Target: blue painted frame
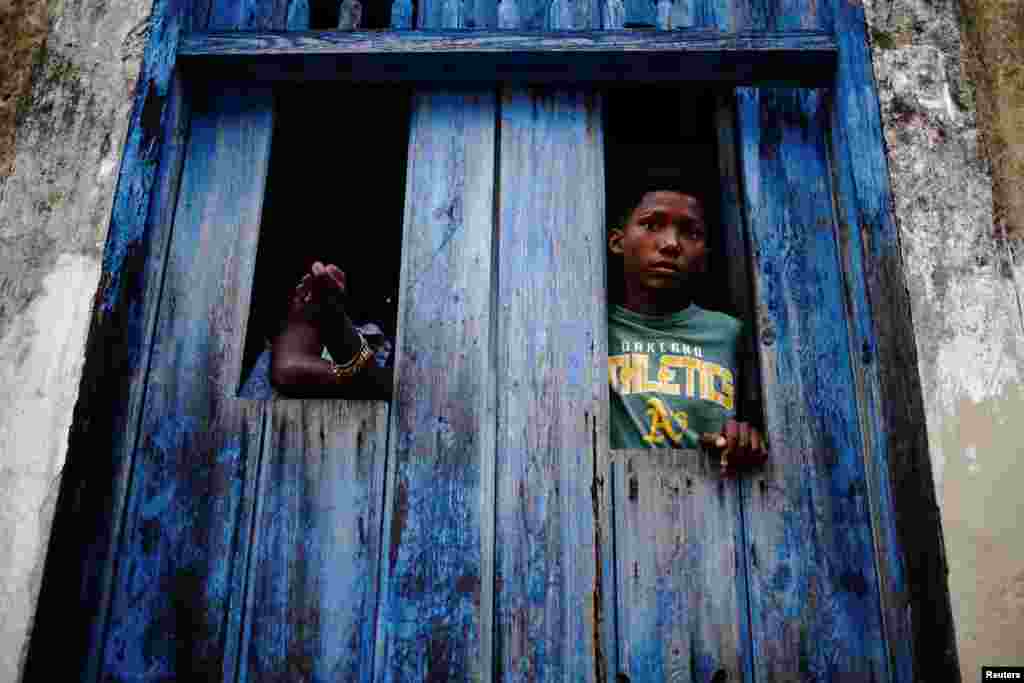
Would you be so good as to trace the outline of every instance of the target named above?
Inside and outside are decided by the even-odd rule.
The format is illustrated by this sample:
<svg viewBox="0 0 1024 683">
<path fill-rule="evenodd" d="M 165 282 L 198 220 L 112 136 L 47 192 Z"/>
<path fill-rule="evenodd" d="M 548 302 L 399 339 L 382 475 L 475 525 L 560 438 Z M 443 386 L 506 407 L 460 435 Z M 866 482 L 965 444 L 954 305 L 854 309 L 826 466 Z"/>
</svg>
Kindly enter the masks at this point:
<svg viewBox="0 0 1024 683">
<path fill-rule="evenodd" d="M 835 45 L 824 52 L 798 49 L 766 72 L 740 70 L 744 60 L 759 59 L 734 48 L 691 52 L 673 64 L 706 66 L 679 78 L 753 84 L 793 66 L 796 83 L 822 85 L 822 61 L 800 57 L 812 53 L 826 61 L 835 55 L 829 148 L 841 232 L 842 262 L 853 348 L 862 349 L 853 364 L 863 419 L 872 499 L 878 512 L 876 538 L 886 634 L 898 649 L 890 654 L 892 680 L 959 680 L 940 524 L 931 473 L 908 294 L 905 288 L 863 8 L 856 0 L 820 0 Z M 113 207 L 86 350 L 86 358 L 24 680 L 88 678 L 82 665 L 98 637 L 94 615 L 102 609 L 104 585 L 112 570 L 113 531 L 122 512 L 129 465 L 122 457 L 138 417 L 127 413 L 147 368 L 146 329 L 153 315 L 147 294 L 159 285 L 168 237 L 157 228 L 173 211 L 183 138 L 187 135 L 188 105 L 180 75 L 191 58 L 229 61 L 230 49 L 214 55 L 213 38 L 192 32 L 252 13 L 285 21 L 303 10 L 304 2 L 224 2 L 213 6 L 200 0 L 155 0 Z M 376 78 L 440 78 L 449 55 L 418 74 L 388 72 L 385 52 L 344 53 L 339 39 L 312 35 L 314 50 L 294 49 L 288 56 L 264 59 L 251 50 L 248 57 L 259 78 L 282 78 L 298 67 L 306 77 L 324 78 L 348 59 L 347 79 L 364 69 Z M 695 14 L 701 24 L 728 28 L 740 25 L 761 9 L 761 1 L 707 0 Z M 577 59 L 589 79 L 604 81 L 600 57 L 554 52 L 547 57 Z M 252 44 L 270 34 L 219 36 L 220 44 Z M 644 31 L 635 41 L 671 41 L 677 38 Z M 710 64 L 724 55 L 734 71 L 723 73 Z M 501 60 L 488 64 L 479 77 L 495 73 Z M 663 77 L 665 68 L 649 68 L 648 76 Z M 651 64 L 634 54 L 633 68 Z M 458 46 L 463 34 L 455 33 L 448 44 Z M 77 613 L 68 615 L 68 604 L 80 605 Z M 635 39 L 627 32 L 620 47 Z M 779 57 L 762 50 L 767 62 Z M 512 76 L 530 76 L 528 67 Z M 53 658 L 54 646 L 64 654 Z"/>
<path fill-rule="evenodd" d="M 442 30 L 388 31 L 226 32 L 194 33 L 184 36 L 178 51 L 179 62 L 186 73 L 201 73 L 203 78 L 242 78 L 253 81 L 334 81 L 456 83 L 474 82 L 599 83 L 603 88 L 621 84 L 687 82 L 732 86 L 753 84 L 802 87 L 829 87 L 834 83 L 838 51 L 832 34 L 815 29 L 734 34 L 704 29 L 682 29 L 658 32 L 626 30 L 528 32 L 501 30 Z"/>
</svg>

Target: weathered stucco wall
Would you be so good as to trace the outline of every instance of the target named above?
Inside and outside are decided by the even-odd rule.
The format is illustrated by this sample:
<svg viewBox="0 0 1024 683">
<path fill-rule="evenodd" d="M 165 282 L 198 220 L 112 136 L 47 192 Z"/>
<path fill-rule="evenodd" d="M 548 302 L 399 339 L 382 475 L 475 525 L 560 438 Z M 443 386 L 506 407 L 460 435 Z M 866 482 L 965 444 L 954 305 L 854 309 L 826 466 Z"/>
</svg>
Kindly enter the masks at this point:
<svg viewBox="0 0 1024 683">
<path fill-rule="evenodd" d="M 82 365 L 86 331 L 98 279 L 120 153 L 146 33 L 150 0 L 30 0 L 12 3 L 0 0 L 0 135 L 0 683 L 15 682 L 18 677 L 36 599 Z"/>
<path fill-rule="evenodd" d="M 950 572 L 949 580 L 963 681 L 977 680 L 984 664 L 1024 664 L 1024 546 L 1019 541 L 1024 525 L 1024 327 L 1021 311 L 1022 243 L 1014 241 L 1009 219 L 1019 210 L 1024 167 L 1014 161 L 1024 159 L 1024 3 L 1013 0 L 948 0 L 873 0 L 868 6 L 875 65 L 908 286 L 911 296 L 932 458 Z M 993 176 L 997 190 L 993 203 Z"/>
<path fill-rule="evenodd" d="M 866 0 L 908 286 L 912 299 L 931 450 L 944 528 L 963 677 L 972 680 L 983 663 L 1021 664 L 1024 651 L 1024 546 L 1017 542 L 1024 513 L 1024 424 L 1024 321 L 1021 314 L 1024 278 L 1024 245 L 1007 239 L 1024 232 L 1024 111 L 1024 4 L 1014 0 L 963 0 L 963 13 L 953 0 Z M 146 34 L 149 0 L 22 0 L 19 5 L 0 0 L 0 37 L 13 48 L 0 54 L 0 631 L 0 683 L 16 682 L 33 611 L 83 358 L 84 343 L 130 104 Z"/>
</svg>

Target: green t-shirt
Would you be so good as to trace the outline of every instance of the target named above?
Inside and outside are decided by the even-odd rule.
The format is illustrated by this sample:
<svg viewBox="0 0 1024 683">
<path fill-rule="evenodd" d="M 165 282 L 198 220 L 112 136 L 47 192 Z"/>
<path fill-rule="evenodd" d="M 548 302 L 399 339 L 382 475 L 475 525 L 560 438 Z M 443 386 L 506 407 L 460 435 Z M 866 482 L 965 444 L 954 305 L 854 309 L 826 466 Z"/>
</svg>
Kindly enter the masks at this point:
<svg viewBox="0 0 1024 683">
<path fill-rule="evenodd" d="M 705 310 L 695 305 L 669 315 L 646 315 L 609 303 L 610 448 L 698 448 L 695 436 L 707 432 L 719 433 L 728 418 L 736 416 L 739 341 L 743 332 L 743 323 L 727 314 Z"/>
</svg>

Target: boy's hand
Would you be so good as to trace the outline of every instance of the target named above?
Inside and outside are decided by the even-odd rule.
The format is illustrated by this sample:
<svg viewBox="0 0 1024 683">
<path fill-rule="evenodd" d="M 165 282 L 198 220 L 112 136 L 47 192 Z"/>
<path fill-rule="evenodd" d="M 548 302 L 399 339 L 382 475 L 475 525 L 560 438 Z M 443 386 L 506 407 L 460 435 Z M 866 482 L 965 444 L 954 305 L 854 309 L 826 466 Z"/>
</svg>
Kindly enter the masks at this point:
<svg viewBox="0 0 1024 683">
<path fill-rule="evenodd" d="M 719 456 L 723 477 L 742 469 L 747 469 L 762 465 L 768 460 L 767 442 L 757 429 L 746 422 L 739 422 L 729 419 L 720 434 L 705 433 L 701 438 L 701 443 Z"/>
</svg>

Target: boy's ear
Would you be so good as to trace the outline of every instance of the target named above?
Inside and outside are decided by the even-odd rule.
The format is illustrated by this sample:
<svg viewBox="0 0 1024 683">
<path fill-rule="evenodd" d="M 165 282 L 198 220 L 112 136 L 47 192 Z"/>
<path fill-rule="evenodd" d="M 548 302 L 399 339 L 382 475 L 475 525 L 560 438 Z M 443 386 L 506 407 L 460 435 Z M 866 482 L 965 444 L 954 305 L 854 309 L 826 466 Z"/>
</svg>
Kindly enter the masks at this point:
<svg viewBox="0 0 1024 683">
<path fill-rule="evenodd" d="M 613 228 L 609 234 L 608 246 L 612 253 L 621 255 L 623 252 L 621 242 L 624 236 L 624 232 L 618 228 Z"/>
</svg>

